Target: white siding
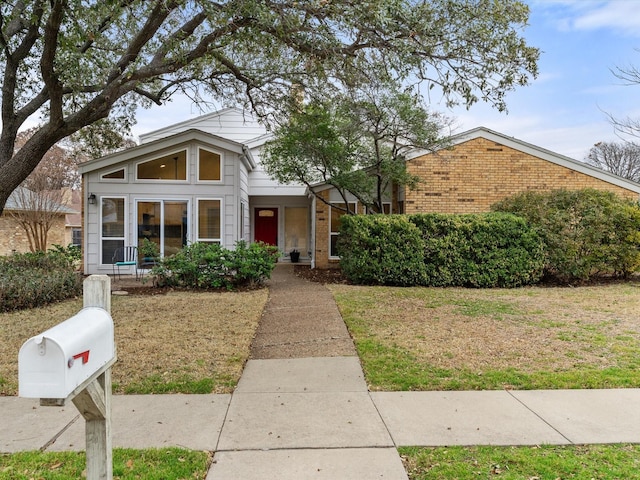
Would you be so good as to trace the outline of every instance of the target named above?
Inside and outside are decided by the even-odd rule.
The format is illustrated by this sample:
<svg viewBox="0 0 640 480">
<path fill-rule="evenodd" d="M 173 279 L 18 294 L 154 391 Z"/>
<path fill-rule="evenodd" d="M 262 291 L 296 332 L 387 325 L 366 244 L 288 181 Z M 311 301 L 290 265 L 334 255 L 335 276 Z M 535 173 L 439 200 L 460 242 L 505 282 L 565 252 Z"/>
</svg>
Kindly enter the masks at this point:
<svg viewBox="0 0 640 480">
<path fill-rule="evenodd" d="M 256 162 L 257 166 L 251 173 L 249 179 L 249 187 L 251 196 L 268 196 L 272 195 L 281 196 L 300 196 L 305 195 L 306 189 L 304 185 L 299 184 L 283 185 L 269 177 L 262 167 L 260 155 L 260 148 L 254 148 L 251 152 Z"/>
<path fill-rule="evenodd" d="M 248 205 L 247 182 L 247 170 L 238 153 L 216 148 L 210 145 L 202 145 L 196 141 L 183 145 L 187 149 L 188 167 L 188 181 L 135 181 L 135 164 L 141 160 L 157 156 L 156 154 L 133 158 L 121 164 L 127 166 L 127 182 L 115 182 L 101 181 L 101 176 L 107 169 L 95 170 L 84 175 L 86 197 L 91 193 L 97 196 L 97 205 L 85 205 L 85 274 L 112 274 L 112 265 L 100 265 L 100 232 L 99 215 L 102 197 L 125 197 L 125 245 L 137 245 L 137 229 L 136 200 L 186 200 L 188 204 L 187 242 L 194 242 L 197 238 L 197 198 L 214 198 L 222 200 L 222 233 L 223 247 L 232 248 L 238 239 L 239 226 L 238 213 L 240 185 L 244 183 L 244 196 Z M 222 154 L 222 183 L 197 183 L 197 163 L 199 147 L 214 149 Z"/>
<path fill-rule="evenodd" d="M 155 131 L 140 135 L 140 139 L 141 143 L 146 143 L 164 138 L 168 136 L 186 131 L 191 129 L 195 129 L 199 130 L 241 143 L 245 143 L 249 140 L 266 134 L 266 130 L 249 112 L 245 112 L 238 109 L 228 109 L 205 115 L 160 129 Z"/>
</svg>

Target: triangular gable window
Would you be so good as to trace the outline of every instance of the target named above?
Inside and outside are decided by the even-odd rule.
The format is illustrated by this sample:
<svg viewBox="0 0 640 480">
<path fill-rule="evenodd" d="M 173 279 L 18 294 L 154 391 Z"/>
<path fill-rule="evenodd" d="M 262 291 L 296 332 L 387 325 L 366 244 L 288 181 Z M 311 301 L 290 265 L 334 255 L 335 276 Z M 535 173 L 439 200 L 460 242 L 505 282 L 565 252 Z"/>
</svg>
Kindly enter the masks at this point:
<svg viewBox="0 0 640 480">
<path fill-rule="evenodd" d="M 101 177 L 102 180 L 124 180 L 125 178 L 125 170 L 126 169 L 122 168 L 108 173 L 103 174 Z"/>
</svg>

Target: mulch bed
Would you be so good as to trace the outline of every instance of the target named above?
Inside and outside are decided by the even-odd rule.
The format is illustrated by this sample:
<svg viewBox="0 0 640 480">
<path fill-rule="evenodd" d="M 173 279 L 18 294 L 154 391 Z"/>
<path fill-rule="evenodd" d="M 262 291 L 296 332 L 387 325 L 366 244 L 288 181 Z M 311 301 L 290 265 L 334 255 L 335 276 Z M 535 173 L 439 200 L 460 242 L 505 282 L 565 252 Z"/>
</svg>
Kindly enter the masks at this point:
<svg viewBox="0 0 640 480">
<path fill-rule="evenodd" d="M 348 284 L 349 282 L 344 276 L 339 268 L 333 269 L 311 269 L 309 265 L 294 265 L 294 273 L 300 277 L 310 281 L 325 284 Z"/>
</svg>

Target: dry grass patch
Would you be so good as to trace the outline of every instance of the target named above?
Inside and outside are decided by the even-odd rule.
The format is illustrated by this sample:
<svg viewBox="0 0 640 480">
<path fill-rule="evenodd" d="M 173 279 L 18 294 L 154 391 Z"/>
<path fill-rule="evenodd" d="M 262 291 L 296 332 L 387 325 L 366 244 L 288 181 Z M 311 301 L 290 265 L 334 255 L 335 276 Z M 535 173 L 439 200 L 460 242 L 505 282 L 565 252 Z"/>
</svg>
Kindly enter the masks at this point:
<svg viewBox="0 0 640 480">
<path fill-rule="evenodd" d="M 170 292 L 165 295 L 140 295 L 116 296 L 112 298 L 112 314 L 114 321 L 118 360 L 112 369 L 115 393 L 167 393 L 172 392 L 195 393 L 224 393 L 232 391 L 239 378 L 268 295 L 267 289 L 245 292 Z M 20 346 L 29 338 L 73 315 L 81 308 L 83 302 L 79 299 L 42 308 L 0 315 L 0 395 L 17 395 L 17 359 Z"/>
<path fill-rule="evenodd" d="M 472 289 L 451 289 L 363 287 L 340 285 L 329 286 L 357 343 L 366 368 L 367 356 L 376 361 L 375 368 L 380 370 L 380 358 L 406 355 L 414 365 L 410 368 L 401 362 L 390 369 L 407 370 L 409 375 L 419 375 L 419 369 L 434 377 L 421 386 L 410 380 L 402 388 L 460 388 L 484 388 L 497 386 L 471 377 L 496 377 L 496 372 L 509 372 L 501 375 L 500 387 L 539 388 L 544 385 L 528 383 L 544 375 L 547 389 L 555 387 L 548 375 L 572 375 L 581 371 L 596 372 L 627 370 L 629 374 L 612 386 L 628 386 L 627 381 L 637 382 L 640 350 L 640 285 L 636 283 L 574 288 Z M 397 389 L 397 385 L 376 384 L 374 379 L 372 387 Z M 558 387 L 578 387 L 587 385 L 561 383 Z M 508 377 L 515 377 L 514 386 Z"/>
</svg>

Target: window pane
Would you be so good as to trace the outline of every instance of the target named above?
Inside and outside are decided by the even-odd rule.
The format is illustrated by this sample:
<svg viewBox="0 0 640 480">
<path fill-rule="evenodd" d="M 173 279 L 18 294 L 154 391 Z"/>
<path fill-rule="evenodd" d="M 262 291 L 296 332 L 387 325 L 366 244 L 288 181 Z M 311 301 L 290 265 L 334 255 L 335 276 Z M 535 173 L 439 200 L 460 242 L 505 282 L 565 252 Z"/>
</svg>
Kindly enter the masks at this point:
<svg viewBox="0 0 640 480">
<path fill-rule="evenodd" d="M 331 232 L 338 232 L 340 224 L 340 217 L 346 213 L 342 210 L 337 210 L 339 208 L 344 209 L 346 204 L 342 203 L 333 203 L 332 205 L 338 208 L 336 208 L 331 208 Z"/>
<path fill-rule="evenodd" d="M 173 154 L 163 157 L 138 164 L 137 169 L 137 179 L 144 179 L 167 180 L 186 180 L 186 150 L 178 153 Z"/>
<path fill-rule="evenodd" d="M 220 239 L 221 235 L 221 211 L 220 213 L 221 204 L 220 200 L 198 200 L 198 240 L 208 240 Z"/>
<path fill-rule="evenodd" d="M 104 179 L 124 179 L 125 177 L 125 173 L 124 169 L 120 169 L 120 170 L 102 175 L 103 180 Z"/>
<path fill-rule="evenodd" d="M 164 255 L 169 256 L 175 254 L 186 245 L 187 233 L 187 202 L 182 202 L 164 201 Z"/>
<path fill-rule="evenodd" d="M 160 232 L 161 210 L 161 202 L 138 202 L 137 206 L 138 212 L 138 246 L 141 246 L 144 242 L 144 238 L 154 243 L 158 246 L 158 251 L 161 251 L 160 244 Z"/>
<path fill-rule="evenodd" d="M 117 248 L 124 247 L 124 240 L 102 240 L 102 264 L 111 264 L 113 257 L 114 253 Z"/>
<path fill-rule="evenodd" d="M 337 247 L 336 246 L 339 235 L 331 235 L 330 238 L 330 256 L 333 257 L 338 257 Z"/>
<path fill-rule="evenodd" d="M 221 159 L 220 155 L 206 150 L 200 149 L 199 152 L 199 180 L 204 181 L 217 181 L 221 179 Z"/>
<path fill-rule="evenodd" d="M 101 204 L 102 226 L 102 237 L 124 237 L 124 229 L 125 225 L 124 218 L 124 198 L 102 198 Z"/>
</svg>

